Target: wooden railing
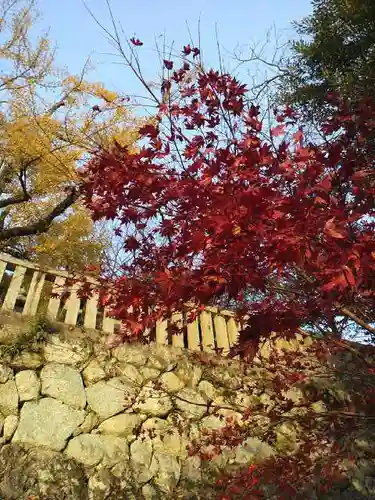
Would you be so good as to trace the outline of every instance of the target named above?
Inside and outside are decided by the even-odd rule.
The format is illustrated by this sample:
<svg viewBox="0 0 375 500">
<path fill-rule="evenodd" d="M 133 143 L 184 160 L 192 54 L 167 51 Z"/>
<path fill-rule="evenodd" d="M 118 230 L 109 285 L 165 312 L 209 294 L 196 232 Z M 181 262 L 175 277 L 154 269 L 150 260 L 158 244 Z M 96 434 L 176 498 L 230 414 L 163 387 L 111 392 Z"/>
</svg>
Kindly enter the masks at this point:
<svg viewBox="0 0 375 500">
<path fill-rule="evenodd" d="M 61 322 L 74 327 L 80 327 L 102 331 L 108 333 L 115 333 L 120 327 L 120 321 L 109 317 L 106 309 L 101 307 L 98 302 L 98 296 L 94 295 L 86 300 L 80 299 L 77 294 L 79 283 L 68 287 L 67 281 L 71 277 L 68 272 L 43 268 L 31 262 L 15 258 L 9 255 L 0 252 L 0 295 L 1 311 L 6 312 L 12 311 L 25 316 L 35 316 L 43 310 L 52 321 Z M 168 320 L 157 322 L 153 333 L 156 343 L 165 345 L 170 344 L 177 347 L 182 347 L 197 351 L 208 351 L 219 350 L 224 354 L 228 352 L 230 347 L 235 344 L 238 336 L 238 327 L 232 312 L 220 310 L 208 306 L 195 321 L 187 324 L 182 333 L 169 336 L 168 331 L 169 322 L 182 322 L 184 313 L 176 313 Z"/>
</svg>

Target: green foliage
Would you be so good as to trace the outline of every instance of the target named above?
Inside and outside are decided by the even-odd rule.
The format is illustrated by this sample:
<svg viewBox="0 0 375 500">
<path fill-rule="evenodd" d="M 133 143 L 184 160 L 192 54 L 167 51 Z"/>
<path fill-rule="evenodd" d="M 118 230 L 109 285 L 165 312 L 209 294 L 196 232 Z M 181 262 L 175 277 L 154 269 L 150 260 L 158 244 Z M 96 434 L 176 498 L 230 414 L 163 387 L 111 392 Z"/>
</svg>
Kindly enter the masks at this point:
<svg viewBox="0 0 375 500">
<path fill-rule="evenodd" d="M 16 336 L 15 341 L 9 344 L 0 345 L 0 359 L 9 357 L 12 358 L 25 350 L 33 352 L 38 352 L 41 344 L 46 338 L 47 334 L 56 332 L 56 329 L 44 314 L 35 316 L 31 319 L 27 329 L 20 335 Z"/>
<path fill-rule="evenodd" d="M 292 56 L 288 63 L 288 75 L 281 85 L 281 93 L 286 101 L 293 103 L 302 111 L 303 115 L 319 122 L 325 118 L 329 109 L 325 101 L 326 92 L 339 92 L 351 101 L 355 101 L 365 97 L 375 97 L 375 2 L 371 0 L 313 0 L 313 13 L 295 24 L 297 31 L 301 38 L 292 44 Z"/>
<path fill-rule="evenodd" d="M 56 332 L 56 328 L 52 324 L 48 318 L 43 314 L 35 316 L 31 319 L 29 327 L 25 334 L 26 338 L 30 339 L 37 342 L 43 341 L 48 333 L 52 333 Z"/>
</svg>

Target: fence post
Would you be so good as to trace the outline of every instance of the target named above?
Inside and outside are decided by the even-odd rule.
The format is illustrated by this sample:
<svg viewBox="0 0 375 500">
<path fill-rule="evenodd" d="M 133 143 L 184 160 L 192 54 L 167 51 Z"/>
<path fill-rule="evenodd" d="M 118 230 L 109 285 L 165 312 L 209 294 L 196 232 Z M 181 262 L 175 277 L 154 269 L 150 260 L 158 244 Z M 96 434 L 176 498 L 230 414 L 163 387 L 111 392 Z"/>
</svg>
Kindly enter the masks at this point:
<svg viewBox="0 0 375 500">
<path fill-rule="evenodd" d="M 5 272 L 7 266 L 7 262 L 4 261 L 0 261 L 0 283 L 2 279 Z"/>
<path fill-rule="evenodd" d="M 56 320 L 60 305 L 60 297 L 51 297 L 49 301 L 47 312 L 47 313 L 51 320 Z M 60 276 L 56 276 L 54 282 L 54 284 L 52 290 L 52 294 L 58 294 L 62 292 L 64 288 L 65 282 L 65 278 Z"/>
<path fill-rule="evenodd" d="M 227 326 L 229 342 L 230 347 L 231 347 L 237 343 L 238 337 L 238 328 L 235 319 L 232 317 L 230 317 L 227 322 Z"/>
<path fill-rule="evenodd" d="M 201 349 L 200 341 L 199 328 L 198 320 L 196 318 L 195 320 L 187 324 L 188 349 L 195 351 L 200 351 Z"/>
<path fill-rule="evenodd" d="M 2 310 L 11 311 L 13 310 L 21 288 L 24 277 L 26 272 L 26 268 L 21 266 L 17 265 L 13 274 L 12 279 L 7 292 L 2 306 Z"/>
<path fill-rule="evenodd" d="M 224 316 L 217 312 L 214 316 L 215 335 L 218 348 L 222 349 L 222 354 L 227 354 L 229 351 L 229 343 L 227 331 L 226 321 Z"/>
<path fill-rule="evenodd" d="M 76 326 L 78 316 L 80 309 L 80 303 L 81 301 L 77 294 L 79 287 L 79 283 L 74 283 L 70 290 L 70 294 L 66 302 L 65 307 L 66 308 L 65 323 L 71 325 Z"/>
<path fill-rule="evenodd" d="M 180 333 L 172 335 L 172 345 L 176 347 L 184 348 L 184 337 L 182 332 L 180 332 Z M 183 324 L 183 315 L 181 312 L 177 312 L 172 314 L 171 321 L 180 328 L 182 328 Z"/>
<path fill-rule="evenodd" d="M 40 299 L 45 280 L 46 274 L 39 271 L 34 271 L 31 283 L 28 292 L 26 300 L 22 314 L 25 315 L 34 315 L 36 314 Z"/>
<path fill-rule="evenodd" d="M 85 311 L 84 326 L 85 328 L 96 329 L 96 324 L 98 308 L 98 301 L 99 299 L 98 294 L 95 293 L 87 300 L 86 305 Z"/>
<path fill-rule="evenodd" d="M 107 315 L 108 311 L 107 307 L 106 309 L 105 307 L 104 312 L 102 327 L 102 330 L 107 333 L 114 333 L 114 330 L 115 320 Z"/>
<path fill-rule="evenodd" d="M 167 330 L 168 322 L 167 320 L 158 320 L 156 323 L 156 342 L 157 344 L 166 345 L 168 344 L 168 334 Z"/>
<path fill-rule="evenodd" d="M 213 352 L 215 347 L 215 342 L 213 329 L 212 318 L 211 312 L 207 311 L 202 311 L 200 315 L 200 320 L 202 336 L 202 340 L 203 350 L 207 352 Z"/>
</svg>

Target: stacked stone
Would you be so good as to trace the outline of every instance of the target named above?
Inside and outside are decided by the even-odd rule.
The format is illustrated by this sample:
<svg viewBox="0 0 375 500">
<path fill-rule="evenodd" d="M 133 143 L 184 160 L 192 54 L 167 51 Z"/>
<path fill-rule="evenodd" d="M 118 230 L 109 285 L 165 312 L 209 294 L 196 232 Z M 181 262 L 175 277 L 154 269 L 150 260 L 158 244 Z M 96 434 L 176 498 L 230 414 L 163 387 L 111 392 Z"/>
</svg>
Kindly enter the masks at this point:
<svg viewBox="0 0 375 500">
<path fill-rule="evenodd" d="M 240 419 L 241 413 L 223 408 L 213 415 L 209 404 L 228 405 L 231 400 L 223 396 L 228 387 L 235 390 L 232 395 L 248 397 L 235 365 L 231 376 L 227 370 L 209 369 L 210 375 L 206 378 L 198 360 L 194 360 L 186 351 L 168 346 L 125 345 L 110 349 L 100 342 L 63 340 L 57 336 L 50 336 L 40 352 L 22 352 L 0 367 L 0 422 L 2 429 L 0 459 L 0 495 L 6 475 L 27 479 L 32 471 L 19 470 L 12 465 L 33 463 L 33 469 L 41 471 L 33 490 L 27 490 L 27 485 L 14 485 L 16 498 L 28 498 L 32 494 L 38 496 L 43 489 L 50 491 L 48 498 L 54 498 L 53 491 L 60 495 L 51 471 L 47 472 L 53 464 L 73 470 L 76 479 L 69 486 L 64 483 L 65 498 L 118 499 L 120 491 L 127 498 L 167 498 L 174 491 L 180 491 L 184 482 L 202 482 L 200 459 L 187 456 L 187 445 L 203 428 L 214 429 L 225 425 L 225 417 L 230 415 Z M 265 456 L 273 452 L 270 447 L 257 439 L 249 440 L 248 446 L 231 454 L 231 463 L 243 463 L 256 453 Z"/>
</svg>

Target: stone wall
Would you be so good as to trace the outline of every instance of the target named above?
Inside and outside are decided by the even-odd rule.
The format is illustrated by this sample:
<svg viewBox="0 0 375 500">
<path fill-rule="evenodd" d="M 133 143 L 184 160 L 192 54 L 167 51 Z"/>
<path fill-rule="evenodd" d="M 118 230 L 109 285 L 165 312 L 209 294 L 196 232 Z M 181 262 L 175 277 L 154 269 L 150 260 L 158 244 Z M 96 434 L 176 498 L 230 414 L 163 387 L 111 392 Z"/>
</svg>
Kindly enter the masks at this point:
<svg viewBox="0 0 375 500">
<path fill-rule="evenodd" d="M 70 332 L 38 335 L 24 344 L 15 341 L 15 326 L 3 326 L 2 335 L 0 374 L 0 495 L 3 499 L 36 500 L 75 499 L 108 500 L 162 498 L 214 498 L 214 493 L 209 494 L 211 471 L 224 465 L 239 466 L 271 455 L 276 451 L 256 437 L 249 438 L 244 445 L 207 464 L 202 464 L 198 458 L 188 456 L 187 445 L 205 429 L 216 429 L 224 425 L 227 417 L 241 420 L 243 410 L 257 401 L 272 406 L 272 401 L 267 386 L 267 378 L 262 368 L 256 365 L 246 367 L 237 361 L 229 361 L 205 354 L 205 361 L 185 350 L 166 346 L 124 345 L 113 347 L 113 338 L 97 337 Z"/>
</svg>

